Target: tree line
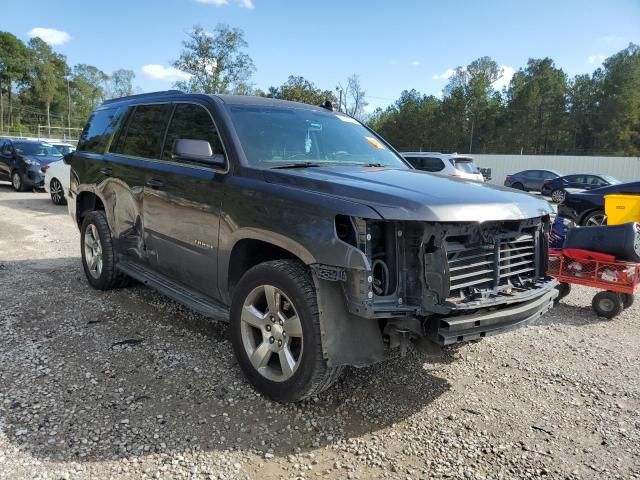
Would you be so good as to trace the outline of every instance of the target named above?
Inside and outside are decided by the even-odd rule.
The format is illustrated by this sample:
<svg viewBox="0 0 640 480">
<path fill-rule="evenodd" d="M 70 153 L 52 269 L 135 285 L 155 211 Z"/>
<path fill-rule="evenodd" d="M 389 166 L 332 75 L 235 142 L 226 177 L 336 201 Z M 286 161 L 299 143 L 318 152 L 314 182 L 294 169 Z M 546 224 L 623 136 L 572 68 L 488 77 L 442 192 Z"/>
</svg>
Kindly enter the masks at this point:
<svg viewBox="0 0 640 480">
<path fill-rule="evenodd" d="M 92 65 L 84 64 L 68 65 L 65 56 L 53 51 L 49 45 L 38 37 L 32 38 L 26 44 L 10 32 L 0 31 L 0 131 L 35 133 L 38 125 L 79 128 L 83 127 L 91 111 L 105 99 L 129 95 L 135 92 L 133 85 L 135 75 L 132 70 L 119 69 L 109 74 Z"/>
<path fill-rule="evenodd" d="M 220 23 L 212 33 L 197 25 L 188 33 L 178 57 L 171 65 L 189 76 L 175 83 L 175 87 L 187 92 L 247 94 L 297 101 L 317 105 L 329 100 L 340 110 L 367 122 L 399 150 L 495 153 L 640 155 L 640 46 L 632 44 L 608 58 L 592 73 L 570 77 L 549 58 L 531 59 L 513 75 L 507 86 L 497 90 L 496 83 L 505 73 L 492 58 L 482 57 L 463 67 L 456 68 L 440 96 L 422 94 L 415 89 L 404 91 L 394 103 L 369 115 L 365 113 L 367 94 L 356 73 L 332 89 L 321 89 L 305 77 L 292 75 L 282 84 L 262 90 L 255 88 L 251 81 L 255 68 L 242 30 Z M 45 121 L 47 125 L 81 127 L 93 108 L 105 99 L 137 93 L 133 85 L 134 71 L 123 69 L 108 74 L 91 65 L 81 64 L 69 67 L 64 56 L 55 52 L 41 39 L 33 38 L 26 44 L 8 32 L 0 32 L 0 131 Z"/>
</svg>

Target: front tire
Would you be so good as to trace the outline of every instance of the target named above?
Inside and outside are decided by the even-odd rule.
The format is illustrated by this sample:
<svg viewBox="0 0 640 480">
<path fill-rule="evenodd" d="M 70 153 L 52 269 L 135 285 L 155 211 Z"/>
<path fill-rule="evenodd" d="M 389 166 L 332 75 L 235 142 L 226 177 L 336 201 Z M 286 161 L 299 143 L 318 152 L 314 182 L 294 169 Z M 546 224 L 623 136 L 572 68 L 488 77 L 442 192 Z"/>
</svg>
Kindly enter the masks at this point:
<svg viewBox="0 0 640 480">
<path fill-rule="evenodd" d="M 231 338 L 236 357 L 244 374 L 256 390 L 275 401 L 288 402 L 303 400 L 321 392 L 333 384 L 341 373 L 342 367 L 329 368 L 323 354 L 321 341 L 320 320 L 315 289 L 309 269 L 297 260 L 277 260 L 263 263 L 252 268 L 243 276 L 234 291 L 231 308 Z"/>
<path fill-rule="evenodd" d="M 12 186 L 16 192 L 21 192 L 25 191 L 25 186 L 22 177 L 18 171 L 14 171 L 12 174 Z"/>
<path fill-rule="evenodd" d="M 107 220 L 104 211 L 93 211 L 86 215 L 83 221 L 81 229 L 81 251 L 83 268 L 88 281 L 93 288 L 100 290 L 109 290 L 124 285 L 127 277 L 116 269 L 116 257 Z"/>
<path fill-rule="evenodd" d="M 66 199 L 64 195 L 64 190 L 61 183 L 57 178 L 53 178 L 50 183 L 50 193 L 52 201 L 56 205 L 64 205 L 67 203 Z"/>
</svg>

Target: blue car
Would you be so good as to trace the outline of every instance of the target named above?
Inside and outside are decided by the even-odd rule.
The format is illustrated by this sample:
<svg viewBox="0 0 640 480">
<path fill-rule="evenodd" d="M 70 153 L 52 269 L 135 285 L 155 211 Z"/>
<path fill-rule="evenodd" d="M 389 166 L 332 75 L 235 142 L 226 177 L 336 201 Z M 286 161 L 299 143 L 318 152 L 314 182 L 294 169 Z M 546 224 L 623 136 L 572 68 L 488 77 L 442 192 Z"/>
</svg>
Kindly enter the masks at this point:
<svg viewBox="0 0 640 480">
<path fill-rule="evenodd" d="M 27 140 L 0 140 L 0 180 L 6 180 L 11 182 L 13 187 L 17 192 L 35 188 L 44 188 L 45 173 L 49 164 L 62 159 L 62 155 L 54 146 L 44 142 Z"/>
</svg>

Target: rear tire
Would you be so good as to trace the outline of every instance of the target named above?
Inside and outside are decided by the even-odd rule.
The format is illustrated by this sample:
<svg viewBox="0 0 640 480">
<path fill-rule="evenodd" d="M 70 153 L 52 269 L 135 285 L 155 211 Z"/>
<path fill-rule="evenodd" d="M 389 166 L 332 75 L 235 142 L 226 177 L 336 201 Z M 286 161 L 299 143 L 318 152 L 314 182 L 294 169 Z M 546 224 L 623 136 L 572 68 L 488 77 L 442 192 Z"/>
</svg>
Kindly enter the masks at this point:
<svg viewBox="0 0 640 480">
<path fill-rule="evenodd" d="M 17 170 L 12 172 L 12 178 L 11 176 L 12 186 L 16 192 L 21 192 L 25 191 L 25 187 L 24 182 L 20 174 Z"/>
<path fill-rule="evenodd" d="M 630 307 L 634 304 L 635 298 L 635 296 L 631 294 L 622 294 L 623 300 L 623 308 L 626 309 Z"/>
<path fill-rule="evenodd" d="M 64 195 L 64 190 L 61 183 L 57 178 L 53 178 L 50 183 L 50 193 L 52 201 L 56 205 L 64 205 L 67 203 L 66 199 Z"/>
<path fill-rule="evenodd" d="M 593 310 L 600 316 L 608 319 L 612 319 L 621 313 L 623 309 L 623 300 L 621 295 L 615 292 L 607 291 L 602 291 L 593 296 L 592 306 Z"/>
<path fill-rule="evenodd" d="M 242 277 L 234 291 L 231 308 L 231 338 L 236 357 L 245 376 L 257 391 L 276 401 L 283 402 L 299 401 L 313 396 L 330 387 L 339 377 L 343 367 L 328 367 L 323 354 L 320 326 L 320 320 L 315 289 L 309 269 L 297 260 L 277 260 L 263 263 L 252 268 Z"/>
<path fill-rule="evenodd" d="M 523 184 L 519 182 L 517 182 L 513 184 L 512 187 L 513 188 L 515 189 L 524 191 L 525 189 Z"/>
<path fill-rule="evenodd" d="M 82 262 L 86 277 L 92 287 L 99 290 L 108 290 L 123 286 L 127 283 L 127 277 L 116 269 L 116 257 L 108 223 L 104 211 L 93 211 L 85 216 L 81 228 L 81 250 Z"/>
<path fill-rule="evenodd" d="M 597 210 L 590 213 L 584 218 L 582 222 L 582 226 L 594 226 L 607 225 L 607 217 L 605 213 L 601 210 Z"/>
<path fill-rule="evenodd" d="M 558 204 L 563 202 L 565 198 L 565 191 L 561 189 L 555 189 L 551 194 L 551 198 L 553 202 Z"/>
</svg>

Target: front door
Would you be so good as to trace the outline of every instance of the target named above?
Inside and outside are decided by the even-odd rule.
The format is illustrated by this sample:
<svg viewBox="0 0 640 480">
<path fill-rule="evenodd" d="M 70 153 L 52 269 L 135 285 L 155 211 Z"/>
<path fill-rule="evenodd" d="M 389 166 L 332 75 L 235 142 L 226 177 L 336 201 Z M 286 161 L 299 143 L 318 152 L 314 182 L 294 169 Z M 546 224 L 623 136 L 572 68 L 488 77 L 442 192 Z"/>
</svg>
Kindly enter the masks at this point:
<svg viewBox="0 0 640 480">
<path fill-rule="evenodd" d="M 9 140 L 4 142 L 0 142 L 0 179 L 10 180 L 10 175 L 11 169 L 14 163 L 13 149 Z"/>
<path fill-rule="evenodd" d="M 215 124 L 208 110 L 202 105 L 194 103 L 175 103 L 167 131 L 160 160 L 147 170 L 144 188 L 143 210 L 145 242 L 151 263 L 159 272 L 190 287 L 214 298 L 219 298 L 217 279 L 218 239 L 224 174 L 210 164 L 179 159 L 175 154 L 174 147 L 177 139 L 208 140 L 214 154 L 224 154 Z"/>
</svg>

